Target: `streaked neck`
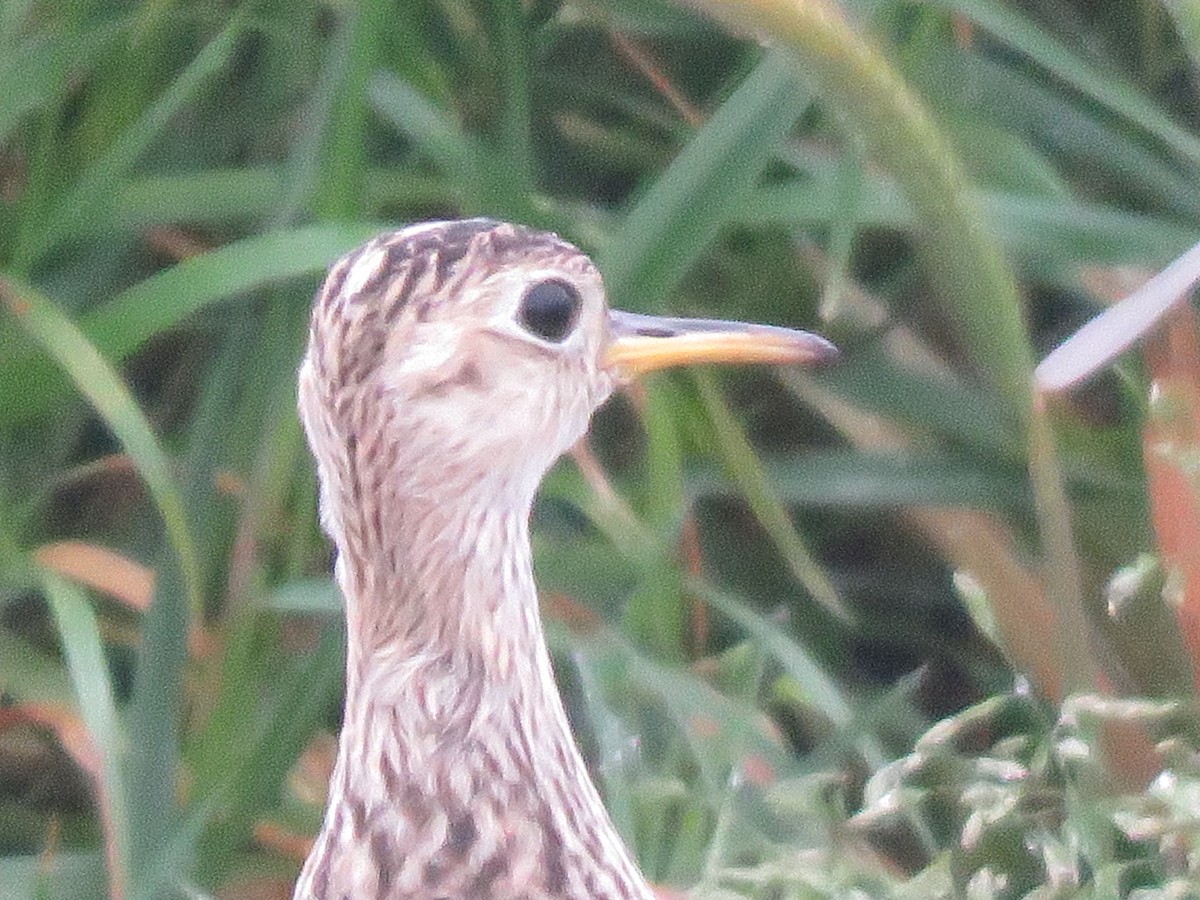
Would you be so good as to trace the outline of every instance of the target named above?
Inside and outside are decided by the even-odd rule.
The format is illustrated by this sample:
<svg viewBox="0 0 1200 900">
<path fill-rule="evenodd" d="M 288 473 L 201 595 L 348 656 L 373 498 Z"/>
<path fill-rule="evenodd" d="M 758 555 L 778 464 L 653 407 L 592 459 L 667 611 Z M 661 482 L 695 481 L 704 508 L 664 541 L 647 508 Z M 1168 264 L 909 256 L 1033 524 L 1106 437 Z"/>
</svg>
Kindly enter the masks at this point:
<svg viewBox="0 0 1200 900">
<path fill-rule="evenodd" d="M 553 677 L 537 607 L 528 536 L 528 509 L 491 509 L 457 504 L 457 517 L 414 503 L 392 509 L 379 535 L 389 546 L 343 547 L 338 576 L 346 593 L 350 626 L 345 717 L 324 826 L 297 889 L 297 896 L 340 895 L 398 897 L 461 896 L 482 897 L 649 898 L 653 896 L 610 822 L 573 739 Z"/>
</svg>

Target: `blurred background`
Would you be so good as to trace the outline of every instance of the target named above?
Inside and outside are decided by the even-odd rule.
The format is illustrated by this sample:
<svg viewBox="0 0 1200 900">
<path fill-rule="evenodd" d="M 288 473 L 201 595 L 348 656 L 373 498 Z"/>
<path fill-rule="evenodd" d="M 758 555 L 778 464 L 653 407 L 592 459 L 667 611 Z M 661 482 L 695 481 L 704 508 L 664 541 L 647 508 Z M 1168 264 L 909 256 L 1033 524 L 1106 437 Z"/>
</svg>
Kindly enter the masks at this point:
<svg viewBox="0 0 1200 900">
<path fill-rule="evenodd" d="M 1193 897 L 1200 872 L 1200 724 L 1193 695 L 1200 664 L 1200 531 L 1197 498 L 1200 356 L 1186 304 L 1137 351 L 1069 395 L 1036 394 L 1032 366 L 1045 352 L 1193 243 L 1200 232 L 1200 4 L 1192 0 L 777 0 L 693 0 L 688 8 L 652 0 L 2 1 L 0 29 L 0 897 L 286 897 L 320 819 L 339 717 L 343 636 L 328 544 L 316 526 L 314 470 L 294 414 L 295 379 L 312 295 L 328 264 L 378 231 L 423 218 L 484 215 L 555 230 L 595 256 L 615 307 L 773 322 L 822 331 L 844 350 L 833 371 L 704 371 L 660 375 L 616 398 L 596 419 L 590 440 L 550 473 L 534 516 L 535 557 L 556 667 L 580 740 L 617 825 L 654 883 L 701 897 Z"/>
</svg>

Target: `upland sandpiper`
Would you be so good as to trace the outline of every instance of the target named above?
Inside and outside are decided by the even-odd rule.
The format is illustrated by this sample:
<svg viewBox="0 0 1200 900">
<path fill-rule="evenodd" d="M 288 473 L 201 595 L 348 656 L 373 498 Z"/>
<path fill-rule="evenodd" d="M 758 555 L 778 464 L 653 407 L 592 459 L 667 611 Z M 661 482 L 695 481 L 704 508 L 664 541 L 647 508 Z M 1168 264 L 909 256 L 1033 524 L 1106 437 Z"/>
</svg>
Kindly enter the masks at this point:
<svg viewBox="0 0 1200 900">
<path fill-rule="evenodd" d="M 528 519 L 539 482 L 556 459 L 581 439 L 593 413 L 622 381 L 664 366 L 702 362 L 817 363 L 834 356 L 832 345 L 810 333 L 739 323 L 651 317 L 608 310 L 599 272 L 587 256 L 555 235 L 483 219 L 418 224 L 379 236 L 334 264 L 316 299 L 307 354 L 300 370 L 299 410 L 319 469 L 321 520 L 337 548 L 336 577 L 345 599 L 348 646 L 344 719 L 324 823 L 295 890 L 299 898 L 578 898 L 653 898 L 653 893 L 610 821 L 570 731 L 543 636 L 531 560 Z"/>
</svg>

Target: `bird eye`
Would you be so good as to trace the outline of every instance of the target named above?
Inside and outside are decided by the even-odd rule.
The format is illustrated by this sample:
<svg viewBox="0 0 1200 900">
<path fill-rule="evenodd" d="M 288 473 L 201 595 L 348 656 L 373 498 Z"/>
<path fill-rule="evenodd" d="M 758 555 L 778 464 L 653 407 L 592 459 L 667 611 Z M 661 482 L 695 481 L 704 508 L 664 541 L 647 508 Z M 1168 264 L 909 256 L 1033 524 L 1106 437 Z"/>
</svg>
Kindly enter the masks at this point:
<svg viewBox="0 0 1200 900">
<path fill-rule="evenodd" d="M 578 291 L 570 284 L 557 280 L 545 280 L 532 285 L 523 296 L 518 314 L 519 323 L 531 333 L 547 341 L 558 343 L 562 341 L 570 334 L 578 318 L 581 301 Z"/>
</svg>

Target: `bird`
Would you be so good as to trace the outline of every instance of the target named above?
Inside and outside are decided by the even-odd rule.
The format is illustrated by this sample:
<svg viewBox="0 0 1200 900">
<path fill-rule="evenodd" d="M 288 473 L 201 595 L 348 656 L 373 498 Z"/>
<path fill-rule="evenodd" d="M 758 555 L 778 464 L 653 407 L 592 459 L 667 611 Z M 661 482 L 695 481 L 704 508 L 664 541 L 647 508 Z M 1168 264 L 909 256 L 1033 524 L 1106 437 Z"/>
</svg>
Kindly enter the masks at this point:
<svg viewBox="0 0 1200 900">
<path fill-rule="evenodd" d="M 294 898 L 423 898 L 649 900 L 655 896 L 609 817 L 573 737 L 556 684 L 540 618 L 530 547 L 530 516 L 539 482 L 558 458 L 584 437 L 593 413 L 618 386 L 656 368 L 700 362 L 825 363 L 837 354 L 832 344 L 810 332 L 733 322 L 660 317 L 609 310 L 600 271 L 586 254 L 553 233 L 487 218 L 421 222 L 379 235 L 333 264 L 317 294 L 298 382 L 298 411 L 318 469 L 320 522 L 336 548 L 335 576 L 345 602 L 347 652 L 343 719 L 323 823 L 294 888 Z"/>
</svg>

